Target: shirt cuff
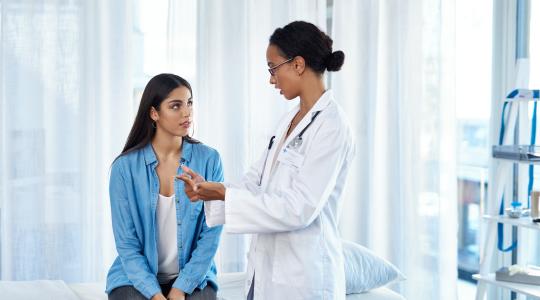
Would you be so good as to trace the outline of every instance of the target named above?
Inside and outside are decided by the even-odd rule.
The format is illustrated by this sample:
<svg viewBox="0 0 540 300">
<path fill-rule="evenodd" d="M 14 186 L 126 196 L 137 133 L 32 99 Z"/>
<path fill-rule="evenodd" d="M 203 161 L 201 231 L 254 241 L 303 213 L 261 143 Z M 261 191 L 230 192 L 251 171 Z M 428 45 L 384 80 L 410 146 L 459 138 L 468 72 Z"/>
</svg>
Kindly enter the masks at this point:
<svg viewBox="0 0 540 300">
<path fill-rule="evenodd" d="M 195 289 L 197 286 L 197 282 L 194 281 L 183 276 L 182 277 L 182 272 L 179 277 L 174 282 L 172 287 L 176 288 L 186 293 L 187 294 L 192 294 Z"/>
<path fill-rule="evenodd" d="M 214 200 L 210 201 L 204 201 L 204 207 L 207 226 L 212 227 L 225 224 L 225 202 L 221 200 Z"/>
<path fill-rule="evenodd" d="M 154 284 L 150 284 L 145 286 L 140 291 L 146 298 L 150 299 L 155 295 L 162 292 L 160 287 L 158 283 L 157 286 Z"/>
</svg>

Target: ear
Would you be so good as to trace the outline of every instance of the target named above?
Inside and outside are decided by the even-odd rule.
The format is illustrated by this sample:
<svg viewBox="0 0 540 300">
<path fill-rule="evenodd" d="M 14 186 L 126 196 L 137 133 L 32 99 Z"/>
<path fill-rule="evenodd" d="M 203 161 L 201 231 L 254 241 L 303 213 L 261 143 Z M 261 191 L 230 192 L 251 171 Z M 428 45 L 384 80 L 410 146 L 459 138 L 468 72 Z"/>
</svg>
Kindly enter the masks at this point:
<svg viewBox="0 0 540 300">
<path fill-rule="evenodd" d="M 296 56 L 293 61 L 293 66 L 296 72 L 299 76 L 303 74 L 305 70 L 306 67 L 304 58 L 300 56 Z"/>
<path fill-rule="evenodd" d="M 159 119 L 159 115 L 156 109 L 152 106 L 150 109 L 149 115 L 150 113 L 150 118 L 154 121 L 160 120 Z"/>
</svg>

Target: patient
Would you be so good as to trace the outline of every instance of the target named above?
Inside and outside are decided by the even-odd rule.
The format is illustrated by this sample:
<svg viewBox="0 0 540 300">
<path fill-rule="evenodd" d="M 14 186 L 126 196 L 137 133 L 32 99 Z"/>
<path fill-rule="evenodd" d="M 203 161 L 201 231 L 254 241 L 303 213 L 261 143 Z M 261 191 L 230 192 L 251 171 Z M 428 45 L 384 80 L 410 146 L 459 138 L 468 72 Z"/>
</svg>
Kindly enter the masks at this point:
<svg viewBox="0 0 540 300">
<path fill-rule="evenodd" d="M 201 174 L 208 181 L 223 181 L 222 163 L 216 150 L 202 144 L 188 135 L 192 120 L 192 90 L 190 84 L 181 77 L 171 74 L 160 74 L 151 79 L 144 90 L 138 112 L 123 151 L 112 164 L 109 186 L 113 229 L 118 256 L 109 270 L 106 291 L 110 300 L 127 299 L 175 299 L 216 299 L 217 283 L 215 265 L 213 261 L 219 242 L 222 227 L 207 227 L 202 202 L 191 203 L 185 193 L 182 181 L 175 181 L 175 176 L 181 174 L 181 165 L 185 165 Z"/>
</svg>

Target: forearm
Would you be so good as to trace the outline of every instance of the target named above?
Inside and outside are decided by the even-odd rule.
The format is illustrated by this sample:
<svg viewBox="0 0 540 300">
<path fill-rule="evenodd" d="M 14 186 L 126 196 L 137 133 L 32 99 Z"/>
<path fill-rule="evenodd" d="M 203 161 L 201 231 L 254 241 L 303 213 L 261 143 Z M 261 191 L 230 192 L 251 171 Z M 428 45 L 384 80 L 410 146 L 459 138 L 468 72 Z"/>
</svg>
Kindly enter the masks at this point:
<svg viewBox="0 0 540 300">
<path fill-rule="evenodd" d="M 284 190 L 280 193 L 263 193 L 255 195 L 245 190 L 232 188 L 227 190 L 227 195 L 224 203 L 225 209 L 226 228 L 229 233 L 267 233 L 284 232 L 302 229 L 308 226 L 317 217 L 329 196 L 328 194 L 315 194 L 306 189 L 297 189 L 291 188 Z"/>
<path fill-rule="evenodd" d="M 120 250 L 119 253 L 122 264 L 128 278 L 132 282 L 134 287 L 144 295 L 145 297 L 150 298 L 162 292 L 156 276 L 150 270 L 147 259 L 140 254 L 133 251 Z"/>
<path fill-rule="evenodd" d="M 204 182 L 197 184 L 197 193 L 199 197 L 200 200 L 206 200 L 204 201 L 213 200 L 225 200 L 225 196 L 226 190 L 225 186 L 222 183 L 218 182 Z"/>
<path fill-rule="evenodd" d="M 194 289 L 202 283 L 211 267 L 213 262 L 213 260 L 219 244 L 220 235 L 222 230 L 222 226 L 210 227 L 203 225 L 204 227 L 195 249 L 192 253 L 190 259 L 181 271 L 179 276 L 174 282 L 173 287 L 181 290 L 187 293 L 192 293 Z"/>
</svg>

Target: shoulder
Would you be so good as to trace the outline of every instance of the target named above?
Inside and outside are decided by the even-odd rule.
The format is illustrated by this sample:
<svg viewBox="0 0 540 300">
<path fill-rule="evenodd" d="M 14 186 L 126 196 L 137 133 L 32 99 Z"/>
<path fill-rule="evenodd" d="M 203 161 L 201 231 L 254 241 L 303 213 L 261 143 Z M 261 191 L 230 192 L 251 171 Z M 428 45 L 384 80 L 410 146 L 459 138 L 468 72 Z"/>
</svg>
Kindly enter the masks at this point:
<svg viewBox="0 0 540 300">
<path fill-rule="evenodd" d="M 319 129 L 319 133 L 321 136 L 326 138 L 331 137 L 333 142 L 337 142 L 340 141 L 346 144 L 354 144 L 353 132 L 346 114 L 340 106 L 339 104 L 332 100 L 327 107 L 321 112 L 321 121 Z"/>
<path fill-rule="evenodd" d="M 329 130 L 351 132 L 351 127 L 348 120 L 347 116 L 343 110 L 339 105 L 339 104 L 332 100 L 326 108 L 322 111 L 321 116 L 326 126 Z"/>
<path fill-rule="evenodd" d="M 196 143 L 198 144 L 192 144 L 192 148 L 193 154 L 196 159 L 206 159 L 204 160 L 213 159 L 217 159 L 220 157 L 219 152 L 215 149 L 205 144 L 201 143 Z"/>
<path fill-rule="evenodd" d="M 116 158 L 113 162 L 111 166 L 111 171 L 114 172 L 123 172 L 128 169 L 135 164 L 142 162 L 144 162 L 144 148 L 136 150 L 135 150 L 125 154 L 122 154 Z"/>
</svg>

